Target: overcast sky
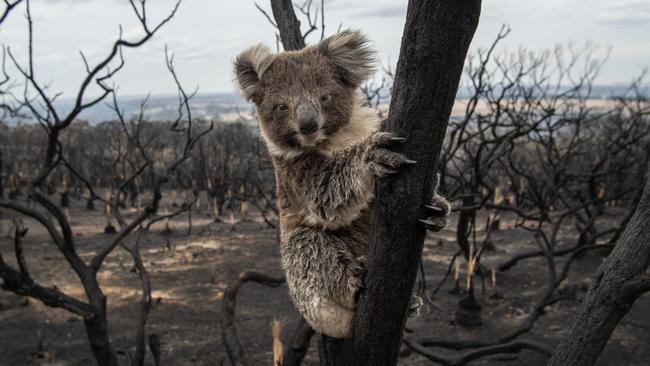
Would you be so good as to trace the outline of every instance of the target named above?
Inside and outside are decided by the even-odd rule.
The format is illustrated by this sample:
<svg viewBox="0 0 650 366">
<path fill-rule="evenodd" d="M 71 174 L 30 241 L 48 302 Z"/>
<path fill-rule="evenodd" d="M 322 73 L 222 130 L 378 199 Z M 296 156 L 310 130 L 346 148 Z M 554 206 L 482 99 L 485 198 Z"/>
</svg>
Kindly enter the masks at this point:
<svg viewBox="0 0 650 366">
<path fill-rule="evenodd" d="M 487 47 L 503 23 L 508 24 L 513 31 L 501 46 L 513 51 L 522 46 L 534 51 L 550 48 L 557 44 L 572 42 L 579 45 L 590 42 L 601 48 L 601 55 L 611 46 L 611 55 L 598 80 L 599 84 L 627 83 L 650 64 L 650 0 L 484 0 L 480 23 L 471 48 Z M 201 92 L 232 92 L 231 61 L 241 50 L 254 43 L 263 42 L 275 47 L 274 29 L 256 9 L 253 1 L 184 0 L 176 16 L 145 47 L 125 52 L 126 66 L 116 79 L 121 95 L 162 94 L 175 92 L 174 85 L 164 68 L 164 44 L 176 54 L 175 65 L 184 85 L 189 89 L 199 85 Z M 36 76 L 40 82 L 49 83 L 51 91 L 63 91 L 67 97 L 78 86 L 85 70 L 79 52 L 83 51 L 91 64 L 105 55 L 118 33 L 118 25 L 123 25 L 126 37 L 137 35 L 139 31 L 137 20 L 133 14 L 127 0 L 32 0 Z M 333 34 L 339 26 L 361 29 L 373 40 L 379 56 L 384 62 L 397 60 L 407 1 L 389 0 L 327 0 L 326 5 L 326 34 Z M 7 45 L 19 57 L 25 53 L 27 35 L 24 6 L 16 10 L 0 27 L 0 43 Z M 152 0 L 148 8 L 148 16 L 152 21 L 159 19 L 174 6 L 172 0 Z M 268 0 L 258 0 L 261 5 L 268 8 Z M 307 41 L 316 42 L 318 34 Z"/>
</svg>

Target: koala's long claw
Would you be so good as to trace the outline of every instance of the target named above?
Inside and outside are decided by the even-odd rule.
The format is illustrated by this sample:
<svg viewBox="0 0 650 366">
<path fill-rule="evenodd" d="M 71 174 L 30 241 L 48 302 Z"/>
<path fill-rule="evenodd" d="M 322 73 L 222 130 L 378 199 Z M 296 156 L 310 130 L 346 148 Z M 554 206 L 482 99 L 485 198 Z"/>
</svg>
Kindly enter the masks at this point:
<svg viewBox="0 0 650 366">
<path fill-rule="evenodd" d="M 425 208 L 429 210 L 434 214 L 440 215 L 444 215 L 445 213 L 445 212 L 444 208 L 438 206 L 428 205 L 423 205 L 423 208 Z"/>
<path fill-rule="evenodd" d="M 407 138 L 394 136 L 390 138 L 390 142 L 399 143 L 403 143 L 407 141 Z"/>
<path fill-rule="evenodd" d="M 406 158 L 401 162 L 404 164 L 409 165 L 413 165 L 417 163 L 417 161 Z"/>
<path fill-rule="evenodd" d="M 421 310 L 423 306 L 423 302 L 422 298 L 414 294 L 413 294 L 409 302 L 408 310 L 407 315 L 408 313 L 408 318 L 413 318 L 418 316 L 421 312 Z"/>
<path fill-rule="evenodd" d="M 425 219 L 418 219 L 418 221 L 428 227 L 432 225 L 434 225 L 436 224 L 432 221 Z"/>
<path fill-rule="evenodd" d="M 438 222 L 427 219 L 418 219 L 418 221 L 424 225 L 426 229 L 436 232 L 440 231 L 446 226 L 446 222 Z"/>
</svg>

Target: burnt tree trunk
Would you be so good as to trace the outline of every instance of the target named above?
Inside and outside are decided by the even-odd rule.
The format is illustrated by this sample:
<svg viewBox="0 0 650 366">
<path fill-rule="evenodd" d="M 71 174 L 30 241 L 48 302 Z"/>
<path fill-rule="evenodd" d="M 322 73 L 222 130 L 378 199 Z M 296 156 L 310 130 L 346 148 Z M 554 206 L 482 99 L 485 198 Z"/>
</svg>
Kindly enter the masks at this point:
<svg viewBox="0 0 650 366">
<path fill-rule="evenodd" d="M 466 259 L 469 259 L 470 249 L 469 239 L 471 232 L 471 227 L 470 227 L 476 216 L 475 201 L 475 195 L 468 195 L 463 197 L 462 208 L 461 208 L 457 224 L 456 236 L 459 247 L 462 251 Z"/>
<path fill-rule="evenodd" d="M 421 256 L 425 232 L 416 219 L 426 216 L 420 207 L 429 201 L 432 194 L 434 175 L 438 168 L 438 159 L 469 46 L 478 23 L 481 0 L 468 1 L 438 0 L 433 1 L 411 0 L 409 4 L 389 113 L 384 130 L 409 139 L 401 152 L 419 163 L 400 174 L 378 180 L 369 252 L 365 278 L 365 288 L 358 303 L 352 340 L 337 340 L 322 336 L 319 342 L 321 365 L 396 365 L 398 357 L 407 309 Z"/>
<path fill-rule="evenodd" d="M 4 199 L 4 192 L 3 169 L 3 154 L 1 150 L 0 151 L 0 199 Z"/>
<path fill-rule="evenodd" d="M 96 360 L 100 366 L 118 366 L 119 362 L 108 335 L 108 326 L 105 312 L 102 314 L 97 314 L 93 317 L 84 320 L 84 323 L 90 345 Z"/>
<path fill-rule="evenodd" d="M 650 262 L 650 171 L 645 188 L 634 214 L 612 252 L 597 271 L 592 284 L 582 304 L 580 311 L 568 333 L 556 349 L 548 365 L 593 365 L 598 358 L 618 323 L 625 315 L 640 295 L 650 290 L 650 276 L 647 272 Z"/>
<path fill-rule="evenodd" d="M 295 14 L 291 0 L 271 0 L 272 11 L 280 34 L 281 41 L 285 50 L 285 51 L 298 50 L 305 47 L 305 42 L 300 27 L 300 23 Z"/>
<path fill-rule="evenodd" d="M 408 306 L 422 251 L 426 230 L 416 221 L 426 216 L 420 207 L 431 200 L 435 173 L 448 122 L 455 99 L 467 52 L 479 21 L 481 0 L 411 0 L 409 3 L 388 118 L 384 129 L 409 139 L 401 152 L 419 163 L 399 174 L 378 180 L 376 187 L 376 198 L 364 290 L 361 295 L 357 308 L 354 329 L 354 365 L 396 365 Z"/>
<path fill-rule="evenodd" d="M 303 360 L 306 355 L 309 348 L 311 339 L 315 332 L 302 316 L 296 327 L 289 344 L 284 350 L 282 362 L 282 366 L 297 366 L 301 365 Z"/>
</svg>

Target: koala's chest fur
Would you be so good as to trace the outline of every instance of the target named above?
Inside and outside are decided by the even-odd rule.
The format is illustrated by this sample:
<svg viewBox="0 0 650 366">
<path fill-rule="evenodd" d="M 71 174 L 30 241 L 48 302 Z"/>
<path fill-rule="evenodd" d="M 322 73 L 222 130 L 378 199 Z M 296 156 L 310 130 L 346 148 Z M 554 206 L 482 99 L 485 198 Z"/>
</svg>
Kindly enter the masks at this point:
<svg viewBox="0 0 650 366">
<path fill-rule="evenodd" d="M 321 222 L 307 207 L 303 201 L 302 194 L 296 191 L 296 184 L 300 183 L 300 179 L 285 179 L 280 175 L 284 169 L 278 169 L 276 180 L 280 210 L 280 224 L 282 232 L 289 232 L 301 227 L 308 227 L 316 231 L 322 231 L 342 241 L 355 257 L 366 255 L 368 238 L 372 221 L 372 204 L 371 194 L 366 197 L 359 197 L 359 206 L 353 209 L 343 208 L 334 218 L 329 225 Z M 321 195 L 326 193 L 316 190 L 310 194 Z M 305 170 L 301 172 L 308 175 L 310 170 Z"/>
<path fill-rule="evenodd" d="M 341 154 L 340 152 L 359 149 L 362 142 L 378 129 L 380 122 L 374 110 L 363 106 L 358 99 L 350 120 L 341 131 L 331 138 L 327 145 L 318 150 L 296 154 L 279 154 L 271 148 L 275 170 L 279 205 L 281 231 L 286 232 L 301 227 L 309 227 L 315 230 L 324 231 L 342 240 L 356 256 L 366 255 L 368 238 L 372 219 L 372 203 L 374 196 L 374 178 L 369 174 L 359 174 L 359 170 L 367 170 L 363 162 L 345 161 L 359 155 L 352 153 Z M 338 207 L 331 203 L 336 201 L 346 202 Z M 344 189 L 340 187 L 351 187 L 354 189 Z M 314 204 L 322 201 L 322 205 Z M 367 177 L 362 180 L 357 177 Z"/>
</svg>

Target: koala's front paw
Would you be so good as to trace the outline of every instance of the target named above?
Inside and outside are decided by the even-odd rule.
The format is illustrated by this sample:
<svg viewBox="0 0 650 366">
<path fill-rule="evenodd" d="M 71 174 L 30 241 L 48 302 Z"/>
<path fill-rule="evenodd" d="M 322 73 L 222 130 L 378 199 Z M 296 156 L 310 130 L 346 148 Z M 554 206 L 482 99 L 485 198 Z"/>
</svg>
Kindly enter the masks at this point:
<svg viewBox="0 0 650 366">
<path fill-rule="evenodd" d="M 427 219 L 421 219 L 419 220 L 427 229 L 435 232 L 439 232 L 447 226 L 448 222 L 448 216 L 451 210 L 450 205 L 444 197 L 440 196 L 436 193 L 432 199 L 432 203 L 429 205 L 423 205 L 423 208 L 427 209 L 428 213 L 426 214 L 428 215 Z"/>
<path fill-rule="evenodd" d="M 414 318 L 420 315 L 422 307 L 423 307 L 423 299 L 420 297 L 414 294 L 412 294 L 412 296 L 409 302 L 407 314 L 408 318 Z"/>
<path fill-rule="evenodd" d="M 368 138 L 365 153 L 365 160 L 369 165 L 369 167 L 375 176 L 384 176 L 388 174 L 396 173 L 399 168 L 403 165 L 411 165 L 417 163 L 403 155 L 392 151 L 387 148 L 396 144 L 406 142 L 405 138 L 395 136 L 394 134 L 386 132 L 376 132 Z"/>
<path fill-rule="evenodd" d="M 355 304 L 358 299 L 360 289 L 364 287 L 363 282 L 363 276 L 365 272 L 366 256 L 361 256 L 356 258 L 349 264 L 348 269 L 348 286 L 352 292 L 355 302 Z"/>
</svg>

